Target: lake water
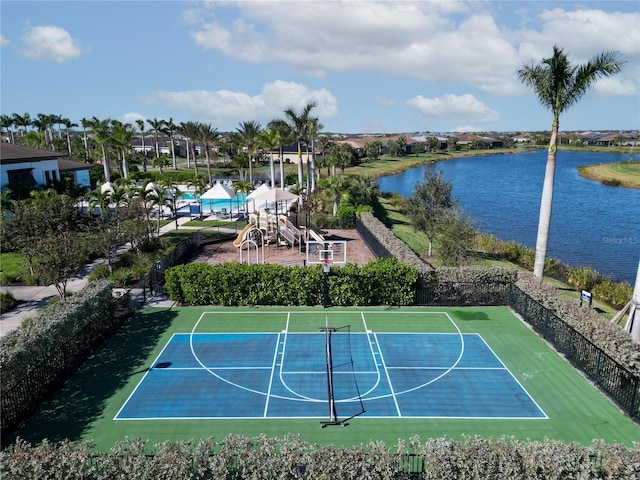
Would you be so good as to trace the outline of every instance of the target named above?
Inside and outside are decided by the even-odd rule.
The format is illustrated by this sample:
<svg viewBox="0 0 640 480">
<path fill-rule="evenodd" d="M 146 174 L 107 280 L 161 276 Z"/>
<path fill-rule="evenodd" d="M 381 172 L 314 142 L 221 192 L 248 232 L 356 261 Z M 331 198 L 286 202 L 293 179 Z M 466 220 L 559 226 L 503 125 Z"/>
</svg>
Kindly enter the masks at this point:
<svg viewBox="0 0 640 480">
<path fill-rule="evenodd" d="M 552 217 L 547 255 L 556 258 L 569 265 L 591 267 L 615 280 L 634 283 L 640 257 L 640 190 L 606 186 L 580 177 L 577 171 L 577 166 L 630 160 L 628 155 L 559 151 L 557 156 Z M 540 202 L 547 152 L 540 150 L 535 152 L 449 160 L 408 170 L 400 174 L 379 179 L 378 183 L 382 192 L 392 192 L 410 196 L 416 181 L 421 181 L 426 168 L 440 168 L 453 185 L 453 193 L 466 213 L 475 219 L 476 225 L 482 232 L 490 233 L 503 240 L 512 240 L 535 249 Z"/>
</svg>

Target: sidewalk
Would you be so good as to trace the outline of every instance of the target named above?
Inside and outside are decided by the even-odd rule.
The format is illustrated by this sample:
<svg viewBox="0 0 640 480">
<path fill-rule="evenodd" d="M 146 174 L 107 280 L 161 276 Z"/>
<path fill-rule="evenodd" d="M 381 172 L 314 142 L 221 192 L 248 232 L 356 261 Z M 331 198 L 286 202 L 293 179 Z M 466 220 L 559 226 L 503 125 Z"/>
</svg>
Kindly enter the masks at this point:
<svg viewBox="0 0 640 480">
<path fill-rule="evenodd" d="M 15 298 L 21 302 L 16 309 L 0 315 L 0 337 L 20 326 L 25 318 L 35 317 L 40 309 L 46 306 L 48 302 L 58 295 L 54 285 L 48 286 L 0 286 L 0 293 L 11 292 Z M 71 278 L 67 285 L 67 292 L 75 292 L 80 290 L 86 285 L 89 274 L 95 267 L 106 262 L 101 258 L 85 266 L 76 277 Z M 148 304 L 155 306 L 170 305 L 169 299 L 161 299 L 155 298 L 149 300 Z M 159 236 L 176 229 L 175 220 L 160 229 Z M 131 248 L 128 243 L 118 249 L 116 255 L 120 255 Z M 189 221 L 191 217 L 178 217 L 178 224 L 181 225 Z"/>
</svg>

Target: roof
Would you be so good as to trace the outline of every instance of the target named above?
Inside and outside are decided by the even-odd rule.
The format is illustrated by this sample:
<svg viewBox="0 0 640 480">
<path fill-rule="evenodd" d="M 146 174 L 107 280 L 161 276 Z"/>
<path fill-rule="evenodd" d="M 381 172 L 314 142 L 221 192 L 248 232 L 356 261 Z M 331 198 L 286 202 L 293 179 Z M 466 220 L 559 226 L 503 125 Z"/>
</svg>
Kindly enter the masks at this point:
<svg viewBox="0 0 640 480">
<path fill-rule="evenodd" d="M 68 156 L 66 153 L 55 152 L 41 149 L 33 148 L 15 144 L 2 142 L 0 145 L 0 162 L 6 164 L 38 161 L 57 159 Z"/>
<path fill-rule="evenodd" d="M 92 169 L 92 165 L 84 163 L 72 161 L 65 159 L 58 159 L 58 167 L 61 172 L 69 171 L 88 170 Z"/>
</svg>

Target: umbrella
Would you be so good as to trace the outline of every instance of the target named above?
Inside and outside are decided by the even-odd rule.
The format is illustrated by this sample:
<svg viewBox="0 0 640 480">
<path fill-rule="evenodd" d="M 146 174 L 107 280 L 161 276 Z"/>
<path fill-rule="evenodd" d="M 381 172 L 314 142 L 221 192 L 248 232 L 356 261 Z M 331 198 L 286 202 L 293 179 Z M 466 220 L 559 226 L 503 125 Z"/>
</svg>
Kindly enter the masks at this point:
<svg viewBox="0 0 640 480">
<path fill-rule="evenodd" d="M 230 205 L 229 213 L 231 214 L 232 208 L 232 199 L 236 196 L 232 188 L 217 182 L 214 186 L 202 195 L 200 197 L 201 200 L 206 199 L 206 200 L 223 199 L 229 199 Z M 211 202 L 210 204 L 210 210 L 211 208 Z"/>
</svg>

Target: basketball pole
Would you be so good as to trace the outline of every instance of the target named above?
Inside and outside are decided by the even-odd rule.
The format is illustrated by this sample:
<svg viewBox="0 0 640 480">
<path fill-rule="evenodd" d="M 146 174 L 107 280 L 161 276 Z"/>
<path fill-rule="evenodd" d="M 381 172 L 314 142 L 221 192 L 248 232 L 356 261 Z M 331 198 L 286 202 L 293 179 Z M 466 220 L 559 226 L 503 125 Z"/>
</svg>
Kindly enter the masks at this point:
<svg viewBox="0 0 640 480">
<path fill-rule="evenodd" d="M 329 304 L 329 291 L 328 278 L 331 266 L 330 260 L 324 260 L 323 263 L 323 308 L 328 308 Z"/>
</svg>

